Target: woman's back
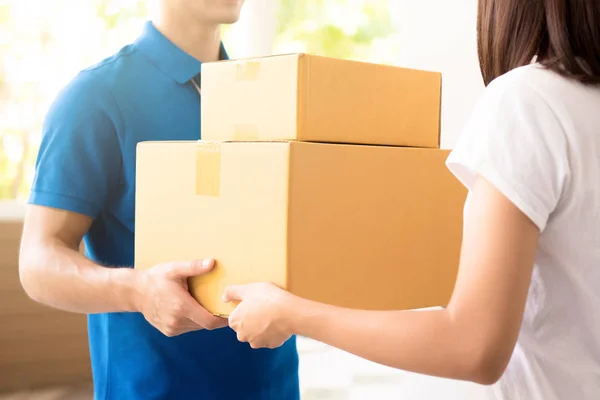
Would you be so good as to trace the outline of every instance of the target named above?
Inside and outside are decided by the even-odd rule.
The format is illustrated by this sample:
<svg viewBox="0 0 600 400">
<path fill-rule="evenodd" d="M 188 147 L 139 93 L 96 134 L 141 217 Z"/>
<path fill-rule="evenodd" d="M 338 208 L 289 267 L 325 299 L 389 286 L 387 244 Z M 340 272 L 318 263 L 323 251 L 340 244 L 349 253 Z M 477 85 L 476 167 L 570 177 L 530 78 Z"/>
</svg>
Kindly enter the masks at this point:
<svg viewBox="0 0 600 400">
<path fill-rule="evenodd" d="M 515 69 L 498 78 L 488 86 L 457 148 L 462 154 L 453 155 L 448 164 L 453 168 L 453 159 L 470 157 L 475 166 L 478 154 L 493 165 L 498 174 L 497 185 L 522 208 L 541 230 L 538 252 L 518 343 L 505 374 L 493 388 L 496 398 L 503 400 L 599 399 L 600 382 L 600 86 L 584 85 L 535 64 Z"/>
<path fill-rule="evenodd" d="M 543 133 L 548 137 L 538 145 L 555 146 L 556 162 L 561 167 L 547 171 L 556 174 L 555 187 L 539 187 L 539 193 L 551 193 L 561 187 L 556 205 L 539 240 L 539 249 L 518 344 L 504 378 L 499 383 L 500 392 L 507 394 L 506 398 L 575 399 L 597 399 L 600 388 L 600 86 L 586 86 L 559 76 L 555 73 L 530 66 L 516 71 L 545 100 L 555 116 L 556 128 Z M 533 180 L 532 186 L 544 184 Z M 540 201 L 552 201 L 541 197 Z M 529 379 L 533 373 L 536 379 Z"/>
</svg>

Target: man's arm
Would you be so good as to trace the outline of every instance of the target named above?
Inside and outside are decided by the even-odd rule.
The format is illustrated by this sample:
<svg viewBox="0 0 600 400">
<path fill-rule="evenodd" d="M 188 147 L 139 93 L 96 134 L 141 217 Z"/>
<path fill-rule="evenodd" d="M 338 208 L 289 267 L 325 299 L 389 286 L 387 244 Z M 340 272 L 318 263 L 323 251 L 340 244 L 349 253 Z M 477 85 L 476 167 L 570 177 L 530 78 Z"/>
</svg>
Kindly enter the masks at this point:
<svg viewBox="0 0 600 400">
<path fill-rule="evenodd" d="M 20 274 L 22 285 L 30 297 L 44 304 L 67 311 L 90 314 L 95 313 L 131 311 L 141 312 L 150 323 L 165 334 L 170 336 L 204 328 L 213 328 L 226 325 L 226 321 L 213 316 L 201 307 L 188 292 L 187 277 L 205 274 L 213 265 L 195 261 L 177 262 L 162 264 L 145 271 L 134 270 L 125 265 L 109 266 L 97 265 L 80 254 L 78 249 L 82 239 L 94 220 L 102 213 L 122 181 L 124 157 L 134 157 L 134 154 L 123 154 L 120 133 L 125 130 L 119 104 L 99 71 L 87 71 L 79 74 L 57 97 L 46 116 L 25 221 L 20 254 Z"/>
<path fill-rule="evenodd" d="M 136 271 L 128 268 L 105 268 L 94 263 L 79 252 L 79 246 L 93 219 L 78 213 L 38 206 L 30 205 L 27 209 L 24 226 L 19 261 L 19 268 L 21 283 L 27 294 L 35 301 L 66 311 L 81 313 L 92 313 L 136 311 L 135 300 L 138 284 Z"/>
<path fill-rule="evenodd" d="M 188 292 L 187 278 L 208 272 L 212 267 L 212 263 L 192 261 L 159 265 L 148 271 L 139 271 L 128 268 L 108 268 L 94 263 L 79 252 L 79 246 L 92 221 L 90 217 L 77 213 L 40 206 L 30 205 L 27 210 L 21 246 L 19 268 L 21 282 L 24 289 L 31 298 L 49 306 L 67 311 L 88 314 L 112 312 L 141 312 L 151 324 L 169 337 L 200 329 L 216 329 L 227 325 L 227 321 L 211 315 L 194 300 Z"/>
</svg>

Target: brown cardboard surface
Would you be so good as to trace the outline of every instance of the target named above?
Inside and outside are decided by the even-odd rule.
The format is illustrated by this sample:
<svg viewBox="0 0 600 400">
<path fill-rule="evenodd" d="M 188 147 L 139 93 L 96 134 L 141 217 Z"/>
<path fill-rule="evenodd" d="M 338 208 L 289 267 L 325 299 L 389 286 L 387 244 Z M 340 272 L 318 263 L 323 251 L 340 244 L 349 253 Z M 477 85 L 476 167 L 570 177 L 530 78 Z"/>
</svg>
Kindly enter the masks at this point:
<svg viewBox="0 0 600 400">
<path fill-rule="evenodd" d="M 202 94 L 201 103 L 203 140 L 273 141 L 278 140 L 291 140 L 340 143 L 393 145 L 415 147 L 440 148 L 441 73 L 303 54 L 289 54 L 259 58 L 213 62 L 202 64 Z"/>
<path fill-rule="evenodd" d="M 214 257 L 218 263 L 213 273 L 190 280 L 191 292 L 210 312 L 228 316 L 233 306 L 222 303 L 221 297 L 227 285 L 261 281 L 271 281 L 301 296 L 335 305 L 366 309 L 408 309 L 445 305 L 449 299 L 457 273 L 462 229 L 462 211 L 466 191 L 444 166 L 447 150 L 293 142 L 254 143 L 250 142 L 227 142 L 210 145 L 219 150 L 219 163 L 198 161 L 207 155 L 203 142 L 155 142 L 138 144 L 136 208 L 136 268 L 148 268 L 162 262 Z M 219 175 L 219 194 L 197 194 L 198 173 Z M 197 166 L 204 166 L 209 170 L 197 171 Z"/>
<path fill-rule="evenodd" d="M 91 367 L 88 348 L 87 321 L 85 315 L 69 313 L 44 306 L 33 301 L 24 292 L 20 282 L 18 272 L 18 257 L 22 231 L 22 222 L 0 221 L 0 393 L 7 391 L 31 389 L 48 385 L 60 385 L 91 380 Z"/>
</svg>

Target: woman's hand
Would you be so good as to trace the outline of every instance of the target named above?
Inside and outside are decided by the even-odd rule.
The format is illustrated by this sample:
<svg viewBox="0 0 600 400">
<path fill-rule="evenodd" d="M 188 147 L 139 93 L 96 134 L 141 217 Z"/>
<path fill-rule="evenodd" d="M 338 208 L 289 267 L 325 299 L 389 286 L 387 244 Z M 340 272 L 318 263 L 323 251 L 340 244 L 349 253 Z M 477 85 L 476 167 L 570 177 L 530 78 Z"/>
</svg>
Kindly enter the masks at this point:
<svg viewBox="0 0 600 400">
<path fill-rule="evenodd" d="M 267 283 L 256 283 L 244 285 L 232 286 L 227 289 L 224 296 L 225 302 L 240 302 L 229 318 L 229 325 L 237 334 L 238 341 L 248 342 L 252 348 L 276 348 L 284 344 L 293 334 L 289 325 L 288 318 L 293 312 L 294 296 L 273 284 Z"/>
</svg>

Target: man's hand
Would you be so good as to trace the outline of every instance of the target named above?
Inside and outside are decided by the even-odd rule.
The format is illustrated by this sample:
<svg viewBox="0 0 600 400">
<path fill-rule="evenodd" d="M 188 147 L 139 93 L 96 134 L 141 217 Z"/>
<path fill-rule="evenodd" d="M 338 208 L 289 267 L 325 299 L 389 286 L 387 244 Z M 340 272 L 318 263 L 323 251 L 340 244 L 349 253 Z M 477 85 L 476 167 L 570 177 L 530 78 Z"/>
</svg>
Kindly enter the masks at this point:
<svg viewBox="0 0 600 400">
<path fill-rule="evenodd" d="M 85 233 L 89 231 L 93 221 L 91 217 L 73 212 L 40 206 L 28 205 L 24 224 L 19 261 L 20 281 L 27 295 L 35 301 L 60 310 L 85 314 L 96 314 L 116 312 L 141 312 L 150 323 L 166 335 L 173 336 L 196 330 L 221 328 L 227 326 L 227 320 L 214 316 L 204 309 L 188 292 L 187 278 L 208 273 L 214 265 L 213 260 L 162 264 L 147 270 L 139 270 L 131 268 L 110 268 L 96 263 L 82 255 L 79 247 Z"/>
<path fill-rule="evenodd" d="M 147 270 L 140 271 L 136 293 L 135 308 L 143 314 L 147 321 L 167 336 L 171 337 L 198 330 L 205 329 L 211 330 L 227 326 L 227 320 L 213 315 L 207 311 L 189 294 L 188 289 L 187 279 L 196 276 L 202 275 L 210 271 L 215 263 L 211 259 L 202 261 L 180 262 L 161 264 Z"/>
</svg>

